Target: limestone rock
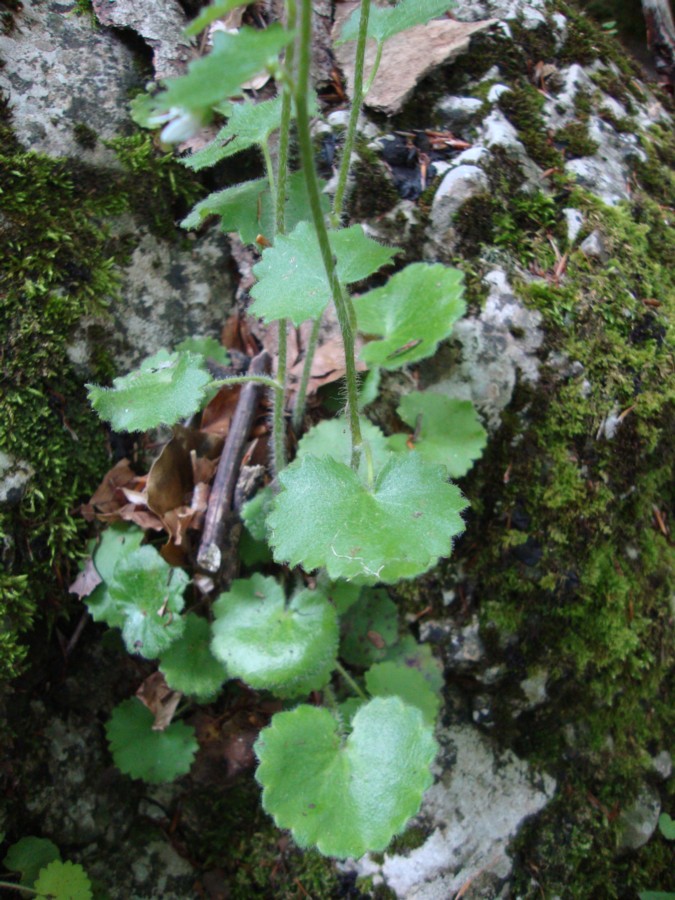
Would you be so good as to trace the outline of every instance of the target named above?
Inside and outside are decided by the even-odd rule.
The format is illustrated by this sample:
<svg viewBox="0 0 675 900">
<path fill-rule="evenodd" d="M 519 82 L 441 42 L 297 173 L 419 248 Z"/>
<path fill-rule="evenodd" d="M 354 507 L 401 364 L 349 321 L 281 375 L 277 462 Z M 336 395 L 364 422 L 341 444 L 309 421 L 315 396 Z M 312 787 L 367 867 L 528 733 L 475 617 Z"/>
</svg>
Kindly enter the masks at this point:
<svg viewBox="0 0 675 900">
<path fill-rule="evenodd" d="M 90 357 L 103 329 L 107 346 L 114 351 L 120 374 L 132 368 L 162 347 L 170 348 L 188 336 L 219 336 L 234 291 L 226 264 L 229 252 L 225 236 L 213 229 L 206 234 L 182 243 L 161 240 L 149 233 L 142 233 L 128 265 L 122 274 L 121 295 L 124 299 L 113 306 L 111 318 L 87 318 L 82 321 L 78 332 L 68 349 L 71 361 L 86 371 Z"/>
<path fill-rule="evenodd" d="M 484 278 L 490 289 L 486 303 L 479 315 L 462 319 L 457 323 L 453 336 L 462 345 L 462 359 L 456 370 L 446 379 L 430 386 L 430 390 L 461 399 L 471 399 L 483 414 L 490 428 L 497 428 L 500 422 L 501 413 L 511 400 L 518 376 L 531 384 L 537 383 L 539 366 L 536 353 L 543 341 L 540 312 L 526 308 L 518 299 L 502 270 L 494 270 Z"/>
<path fill-rule="evenodd" d="M 460 207 L 470 198 L 487 190 L 488 182 L 485 172 L 480 167 L 469 165 L 460 165 L 447 172 L 435 194 L 431 212 L 431 222 L 433 230 L 438 236 L 442 236 L 452 225 L 455 216 Z"/>
<path fill-rule="evenodd" d="M 27 484 L 34 474 L 34 469 L 25 461 L 16 459 L 1 451 L 0 452 L 0 505 L 14 506 L 20 502 Z"/>
<path fill-rule="evenodd" d="M 67 0 L 34 0 L 17 13 L 13 32 L 0 35 L 0 57 L 5 62 L 0 74 L 0 89 L 7 94 L 13 115 L 13 128 L 18 139 L 26 148 L 57 157 L 70 156 L 81 158 L 92 164 L 112 165 L 113 155 L 100 142 L 112 138 L 129 126 L 128 104 L 130 91 L 143 85 L 133 52 L 110 31 L 93 29 L 90 18 L 76 14 L 76 4 Z M 77 129 L 84 126 L 99 139 L 94 147 L 84 148 L 77 138 Z"/>
<path fill-rule="evenodd" d="M 656 828 L 661 810 L 661 802 L 658 792 L 648 785 L 644 785 L 634 803 L 620 815 L 621 830 L 618 843 L 620 850 L 637 850 L 649 841 Z"/>
<path fill-rule="evenodd" d="M 103 25 L 129 29 L 138 34 L 153 50 L 153 62 L 156 78 L 160 79 L 183 74 L 186 64 L 192 53 L 189 41 L 183 36 L 183 30 L 187 24 L 187 17 L 177 0 L 146 0 L 141 4 L 132 0 L 115 0 L 114 4 L 106 0 L 93 0 L 93 5 L 98 19 Z"/>
</svg>

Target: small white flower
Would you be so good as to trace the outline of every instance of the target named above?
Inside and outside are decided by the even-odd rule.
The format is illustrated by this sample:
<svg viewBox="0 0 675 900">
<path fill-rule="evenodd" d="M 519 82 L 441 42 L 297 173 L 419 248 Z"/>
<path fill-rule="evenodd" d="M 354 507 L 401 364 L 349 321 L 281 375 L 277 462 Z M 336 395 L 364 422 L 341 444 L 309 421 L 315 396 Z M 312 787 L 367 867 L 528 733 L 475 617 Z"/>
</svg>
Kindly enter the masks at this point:
<svg viewBox="0 0 675 900">
<path fill-rule="evenodd" d="M 148 125 L 153 126 L 165 125 L 161 133 L 160 138 L 163 143 L 182 143 L 198 132 L 202 125 L 202 116 L 196 112 L 179 107 L 171 107 L 168 112 L 148 117 Z"/>
</svg>

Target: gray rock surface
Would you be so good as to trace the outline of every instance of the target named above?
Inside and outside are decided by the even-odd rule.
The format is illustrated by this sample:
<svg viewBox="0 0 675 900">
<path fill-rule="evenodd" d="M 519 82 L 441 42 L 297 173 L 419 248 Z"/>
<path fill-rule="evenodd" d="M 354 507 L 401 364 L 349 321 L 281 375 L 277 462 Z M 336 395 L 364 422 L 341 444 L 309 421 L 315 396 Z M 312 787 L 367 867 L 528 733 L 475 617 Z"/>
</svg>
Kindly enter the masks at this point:
<svg viewBox="0 0 675 900">
<path fill-rule="evenodd" d="M 489 295 L 479 315 L 466 317 L 457 323 L 453 336 L 462 346 L 461 362 L 448 378 L 430 386 L 430 390 L 461 399 L 471 399 L 484 416 L 488 427 L 497 428 L 501 420 L 501 413 L 510 402 L 518 377 L 532 384 L 537 382 L 539 375 L 539 365 L 536 354 L 543 341 L 540 312 L 526 308 L 519 300 L 502 270 L 493 270 L 484 279 L 489 286 Z"/>
<path fill-rule="evenodd" d="M 619 823 L 621 828 L 618 843 L 618 850 L 637 850 L 649 841 L 656 828 L 661 810 L 661 801 L 658 793 L 652 786 L 644 785 L 641 789 L 635 801 L 620 816 Z"/>
<path fill-rule="evenodd" d="M 33 468 L 25 461 L 16 459 L 0 450 L 0 505 L 13 506 L 20 502 L 26 487 L 34 473 Z"/>
<path fill-rule="evenodd" d="M 129 264 L 122 274 L 121 294 L 123 301 L 114 305 L 111 318 L 84 318 L 68 352 L 72 362 L 86 373 L 95 343 L 101 342 L 101 329 L 107 336 L 107 347 L 114 352 L 121 374 L 137 365 L 143 358 L 163 347 L 170 348 L 188 336 L 218 336 L 232 303 L 233 288 L 227 265 L 229 250 L 225 236 L 214 229 L 202 236 L 186 238 L 182 243 L 160 240 L 150 233 L 141 233 Z"/>
<path fill-rule="evenodd" d="M 16 15 L 14 31 L 0 36 L 0 56 L 5 64 L 0 70 L 0 90 L 6 93 L 13 115 L 13 126 L 17 137 L 27 148 L 57 157 L 74 156 L 95 165 L 114 165 L 114 156 L 100 141 L 113 138 L 130 125 L 128 106 L 130 90 L 142 86 L 142 81 L 134 54 L 118 37 L 108 30 L 95 30 L 88 16 L 77 15 L 75 3 L 68 0 L 32 0 Z M 84 125 L 100 138 L 94 148 L 86 149 L 78 142 L 75 129 Z"/>
<path fill-rule="evenodd" d="M 482 101 L 476 98 L 457 96 L 446 96 L 436 105 L 436 112 L 442 122 L 450 129 L 460 129 L 471 123 L 480 111 L 483 105 Z"/>
<path fill-rule="evenodd" d="M 430 832 L 423 845 L 406 855 L 386 854 L 382 863 L 377 863 L 368 855 L 350 866 L 363 875 L 373 875 L 395 892 L 397 897 L 409 900 L 447 900 L 463 887 L 466 900 L 496 896 L 508 881 L 512 863 L 507 853 L 508 844 L 526 818 L 540 811 L 554 795 L 555 783 L 549 776 L 536 774 L 511 752 L 499 753 L 476 728 L 467 725 L 447 728 L 438 735 L 442 748 L 437 764 L 438 779 L 427 793 L 418 819 Z"/>
<path fill-rule="evenodd" d="M 460 165 L 447 172 L 435 194 L 431 212 L 431 225 L 436 237 L 443 240 L 446 233 L 452 226 L 455 215 L 461 206 L 469 199 L 477 194 L 485 192 L 488 188 L 488 180 L 486 174 L 481 168 L 471 165 Z"/>
<path fill-rule="evenodd" d="M 139 35 L 153 49 L 153 64 L 156 78 L 160 79 L 182 74 L 187 62 L 194 53 L 189 40 L 184 37 L 183 32 L 188 20 L 183 9 L 176 0 L 146 0 L 141 4 L 133 0 L 117 0 L 113 3 L 108 0 L 92 0 L 97 17 L 102 24 L 130 30 Z"/>
</svg>

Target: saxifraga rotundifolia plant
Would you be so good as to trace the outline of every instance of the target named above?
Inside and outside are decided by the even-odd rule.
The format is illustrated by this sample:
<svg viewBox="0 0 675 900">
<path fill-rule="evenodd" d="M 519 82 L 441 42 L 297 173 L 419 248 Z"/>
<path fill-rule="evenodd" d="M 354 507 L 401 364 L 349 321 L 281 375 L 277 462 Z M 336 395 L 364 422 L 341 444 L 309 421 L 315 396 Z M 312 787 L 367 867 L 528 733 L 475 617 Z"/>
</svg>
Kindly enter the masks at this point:
<svg viewBox="0 0 675 900">
<path fill-rule="evenodd" d="M 172 351 L 162 350 L 108 388 L 89 385 L 91 401 L 98 414 L 120 432 L 177 425 L 198 413 L 215 394 L 241 384 L 269 390 L 272 407 L 272 460 L 267 483 L 240 510 L 249 538 L 267 557 L 264 574 L 249 564 L 247 578 L 235 578 L 220 595 L 199 593 L 183 566 L 170 564 L 139 528 L 116 523 L 103 533 L 90 562 L 99 585 L 85 598 L 93 618 L 120 629 L 128 651 L 155 660 L 169 687 L 199 702 L 211 702 L 231 678 L 285 701 L 255 743 L 263 806 L 280 828 L 290 829 L 297 844 L 338 858 L 383 850 L 419 808 L 436 751 L 432 728 L 440 706 L 441 670 L 428 648 L 399 633 L 396 607 L 383 586 L 423 574 L 451 552 L 452 539 L 463 530 L 464 497 L 449 478 L 464 475 L 485 447 L 485 433 L 470 402 L 415 391 L 402 398 L 398 415 L 415 433 L 385 436 L 362 412 L 376 396 L 381 370 L 395 370 L 433 355 L 464 312 L 462 272 L 437 264 L 412 263 L 369 291 L 353 297 L 348 289 L 392 263 L 397 251 L 368 237 L 361 226 L 344 223 L 344 205 L 360 107 L 389 36 L 446 12 L 449 0 L 404 0 L 394 7 L 375 7 L 365 0 L 343 27 L 340 40 L 357 42 L 353 100 L 330 210 L 316 173 L 310 125 L 317 104 L 310 87 L 312 12 L 310 0 L 286 0 L 285 23 L 214 34 L 211 52 L 191 64 L 185 76 L 168 80 L 160 92 L 134 102 L 135 118 L 147 125 L 164 124 L 163 140 L 178 142 L 215 115 L 227 120 L 211 143 L 182 161 L 198 171 L 250 147 L 260 147 L 267 174 L 215 192 L 199 203 L 182 224 L 197 229 L 207 217 L 219 216 L 223 232 L 236 232 L 244 244 L 265 247 L 255 267 L 250 314 L 278 328 L 278 350 L 273 375 L 257 357 L 244 374 L 213 377 L 212 357 L 226 363 L 225 351 L 211 341 L 190 340 Z M 117 707 L 106 729 L 115 762 L 124 773 L 153 782 L 167 781 L 189 771 L 197 746 L 192 728 L 180 720 L 153 730 L 153 713 L 133 698 Z M 321 323 L 332 304 L 344 348 L 344 413 L 338 419 L 325 419 L 302 434 L 310 375 Z M 300 385 L 291 393 L 287 365 L 287 329 L 312 322 Z M 279 95 L 255 104 L 240 86 L 265 69 L 274 77 Z M 216 577 L 223 563 L 220 543 L 203 543 L 191 566 Z M 195 36 L 239 3 L 218 2 L 205 10 L 187 31 Z M 364 54 L 368 39 L 377 42 L 376 64 L 364 86 Z M 301 166 L 290 172 L 289 149 L 293 127 Z M 358 387 L 356 336 L 363 338 L 360 360 L 369 373 Z M 288 427 L 300 436 L 293 461 L 287 462 Z M 277 134 L 274 161 L 268 143 Z"/>
</svg>

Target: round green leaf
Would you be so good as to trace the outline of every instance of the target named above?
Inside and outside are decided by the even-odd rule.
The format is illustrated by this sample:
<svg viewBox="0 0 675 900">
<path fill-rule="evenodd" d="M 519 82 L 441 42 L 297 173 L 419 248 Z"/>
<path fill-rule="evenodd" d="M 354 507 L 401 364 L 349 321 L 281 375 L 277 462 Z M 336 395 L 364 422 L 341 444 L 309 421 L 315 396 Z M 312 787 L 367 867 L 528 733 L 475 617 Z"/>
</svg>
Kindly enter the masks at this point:
<svg viewBox="0 0 675 900">
<path fill-rule="evenodd" d="M 69 861 L 63 862 L 55 860 L 42 870 L 34 885 L 34 890 L 38 892 L 39 897 L 50 897 L 56 900 L 92 900 L 91 883 L 82 866 Z"/>
<path fill-rule="evenodd" d="M 319 458 L 331 457 L 347 465 L 351 459 L 351 436 L 348 422 L 343 418 L 325 420 L 312 428 L 302 437 L 297 448 L 296 459 L 309 455 Z M 371 454 L 373 468 L 376 473 L 381 470 L 389 458 L 391 452 L 388 446 L 386 437 L 380 429 L 364 417 L 359 417 L 362 437 Z M 366 453 L 362 452 L 359 470 L 362 477 L 366 477 L 368 462 Z"/>
<path fill-rule="evenodd" d="M 211 636 L 209 623 L 202 617 L 189 613 L 185 618 L 185 628 L 183 634 L 166 649 L 160 656 L 159 668 L 170 688 L 195 697 L 201 701 L 208 700 L 216 694 L 228 676 L 223 664 L 213 656 L 210 647 Z"/>
<path fill-rule="evenodd" d="M 335 663 L 338 641 L 338 629 L 335 609 L 320 591 L 301 590 L 287 602 L 283 589 L 274 579 L 255 574 L 250 579 L 234 581 L 229 592 L 220 595 L 213 608 L 214 614 L 212 649 L 214 654 L 226 667 L 230 677 L 241 679 L 254 688 L 283 692 L 284 696 L 296 696 L 325 686 Z"/>
<path fill-rule="evenodd" d="M 158 108 L 169 109 L 173 107 L 194 110 L 209 108 L 223 100 L 241 93 L 240 85 L 276 61 L 280 50 L 293 39 L 293 33 L 285 31 L 281 25 L 275 23 L 262 30 L 244 26 L 236 33 L 219 32 L 214 37 L 214 44 L 212 52 L 190 63 L 186 75 L 166 80 L 166 90 L 156 97 Z"/>
<path fill-rule="evenodd" d="M 395 275 L 383 286 L 353 299 L 359 330 L 366 335 L 375 335 L 383 337 L 365 345 L 360 354 L 362 359 L 370 365 L 377 364 L 388 369 L 394 369 L 433 355 L 440 341 L 451 335 L 454 324 L 466 311 L 463 298 L 463 272 L 437 264 L 415 263 L 410 265 Z"/>
<path fill-rule="evenodd" d="M 336 720 L 327 710 L 303 705 L 290 712 L 276 713 L 270 726 L 262 731 L 254 747 L 260 762 L 256 777 L 263 787 L 262 801 L 265 810 L 272 815 L 278 827 L 290 829 L 300 847 L 315 845 L 324 854 L 341 858 L 362 856 L 366 851 L 382 851 L 419 808 L 423 794 L 433 780 L 429 768 L 437 751 L 431 728 L 425 724 L 419 710 L 405 704 L 397 697 L 375 698 L 362 706 L 354 716 L 352 732 L 344 742 L 338 732 Z"/>
<path fill-rule="evenodd" d="M 103 532 L 100 542 L 93 555 L 94 566 L 103 580 L 85 600 L 88 610 L 96 622 L 104 622 L 110 627 L 122 628 L 125 620 L 126 601 L 121 603 L 114 600 L 108 587 L 113 578 L 114 571 L 119 561 L 138 549 L 145 535 L 142 529 L 122 523 L 114 523 Z"/>
<path fill-rule="evenodd" d="M 400 641 L 386 650 L 383 660 L 393 662 L 402 665 L 420 672 L 435 693 L 440 693 L 444 685 L 443 666 L 439 659 L 432 654 L 431 646 L 427 643 L 418 643 L 411 634 L 407 634 Z"/>
<path fill-rule="evenodd" d="M 190 579 L 183 570 L 171 567 L 152 546 L 143 546 L 126 556 L 117 564 L 109 590 L 112 601 L 123 607 L 125 617 L 122 627 L 122 635 L 129 653 L 139 653 L 149 659 L 156 657 L 184 632 L 185 620 L 179 615 L 184 606 L 183 593 Z"/>
<path fill-rule="evenodd" d="M 325 566 L 332 579 L 358 577 L 371 582 L 393 582 L 420 574 L 430 568 L 440 557 L 450 555 L 452 538 L 465 528 L 460 513 L 467 505 L 459 490 L 446 482 L 444 468 L 427 463 L 414 452 L 406 456 L 393 456 L 380 472 L 370 488 L 346 465 L 330 458 L 318 459 L 308 455 L 278 474 L 282 489 L 275 499 L 273 510 L 267 521 L 275 560 L 310 570 Z"/>
<path fill-rule="evenodd" d="M 675 820 L 667 813 L 662 813 L 659 817 L 658 826 L 661 833 L 667 840 L 675 840 Z"/>
<path fill-rule="evenodd" d="M 361 585 L 352 582 L 340 581 L 334 582 L 330 580 L 324 571 L 317 578 L 317 588 L 323 592 L 334 605 L 338 616 L 342 616 L 349 608 L 359 600 L 363 589 Z"/>
<path fill-rule="evenodd" d="M 219 341 L 212 337 L 189 337 L 180 342 L 176 347 L 176 351 L 186 351 L 191 353 L 196 356 L 200 355 L 206 359 L 210 359 L 222 366 L 228 366 L 230 363 L 230 359 L 226 349 Z"/>
<path fill-rule="evenodd" d="M 420 709 L 427 724 L 431 725 L 435 723 L 441 704 L 440 697 L 433 691 L 421 672 L 392 662 L 384 662 L 372 666 L 366 673 L 365 678 L 366 688 L 371 695 L 383 697 L 392 696 L 398 696 L 405 702 Z"/>
<path fill-rule="evenodd" d="M 130 698 L 116 707 L 106 726 L 106 735 L 115 765 L 124 773 L 152 784 L 169 782 L 188 772 L 198 747 L 193 728 L 181 721 L 172 722 L 164 731 L 152 731 L 154 716 L 137 698 Z"/>
<path fill-rule="evenodd" d="M 414 449 L 431 462 L 444 464 L 452 478 L 458 478 L 466 474 L 482 453 L 487 443 L 487 435 L 471 402 L 450 398 L 443 395 L 429 392 L 412 392 L 403 397 L 397 411 L 402 420 L 415 429 Z M 398 434 L 389 439 L 389 447 L 398 452 L 405 452 L 409 435 Z"/>
<path fill-rule="evenodd" d="M 385 590 L 365 588 L 362 592 L 359 602 L 351 607 L 342 618 L 342 637 L 340 649 L 340 657 L 350 665 L 369 666 L 373 663 L 384 659 L 388 651 L 398 641 L 398 609 Z"/>
<path fill-rule="evenodd" d="M 280 95 L 279 97 L 257 103 L 247 101 L 235 105 L 226 126 L 220 130 L 213 141 L 202 149 L 181 161 L 189 168 L 197 171 L 214 165 L 221 160 L 257 144 L 262 145 L 266 144 L 272 132 L 280 128 L 282 99 Z"/>
<path fill-rule="evenodd" d="M 261 261 L 252 269 L 259 281 L 250 291 L 255 300 L 250 311 L 268 322 L 287 317 L 297 326 L 306 320 L 320 317 L 331 298 L 332 293 L 324 267 L 316 233 L 309 222 L 300 222 L 290 234 L 277 236 L 274 246 L 265 250 Z M 390 261 L 397 251 L 367 237 L 359 224 L 329 233 L 331 248 L 337 260 L 337 274 L 344 285 L 364 279 Z"/>
<path fill-rule="evenodd" d="M 108 583 L 112 581 L 115 568 L 120 560 L 139 548 L 145 536 L 144 531 L 137 526 L 124 523 L 114 523 L 103 532 L 99 543 L 94 552 L 93 557 L 94 566 L 104 582 Z"/>
<path fill-rule="evenodd" d="M 263 541 L 267 539 L 266 519 L 271 507 L 272 502 L 274 495 L 271 487 L 267 486 L 257 491 L 257 492 L 252 498 L 243 505 L 241 512 L 241 517 L 245 525 L 247 530 L 254 539 L 258 541 Z"/>
<path fill-rule="evenodd" d="M 10 847 L 3 861 L 8 870 L 21 873 L 21 886 L 32 887 L 40 871 L 50 863 L 61 858 L 60 849 L 50 840 L 31 836 L 27 836 L 22 838 Z"/>
<path fill-rule="evenodd" d="M 192 414 L 199 409 L 205 394 L 205 389 L 212 379 L 204 367 L 204 358 L 185 351 L 169 354 L 165 349 L 144 361 L 140 368 L 123 377 L 114 379 L 112 388 L 103 388 L 92 384 L 87 385 L 89 400 L 100 417 L 110 422 L 116 431 L 142 431 L 162 424 L 171 425 Z"/>
</svg>

